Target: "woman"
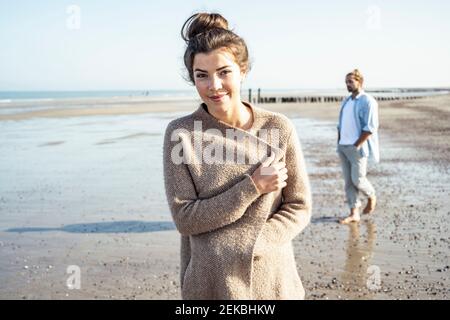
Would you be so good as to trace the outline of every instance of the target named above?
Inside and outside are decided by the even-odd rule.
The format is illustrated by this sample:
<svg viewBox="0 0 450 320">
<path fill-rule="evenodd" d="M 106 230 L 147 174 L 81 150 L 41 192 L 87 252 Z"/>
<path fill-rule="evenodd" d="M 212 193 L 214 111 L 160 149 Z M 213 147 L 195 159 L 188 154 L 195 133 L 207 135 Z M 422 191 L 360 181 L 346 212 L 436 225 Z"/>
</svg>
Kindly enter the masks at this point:
<svg viewBox="0 0 450 320">
<path fill-rule="evenodd" d="M 309 224 L 311 208 L 310 188 L 299 141 L 293 126 L 286 116 L 258 108 L 240 100 L 241 83 L 249 69 L 248 51 L 244 40 L 228 29 L 227 19 L 218 14 L 199 13 L 192 16 L 183 24 L 182 35 L 187 44 L 184 60 L 190 80 L 195 86 L 203 102 L 196 111 L 189 115 L 170 122 L 166 130 L 164 142 L 164 177 L 167 198 L 174 222 L 181 235 L 181 270 L 180 279 L 182 299 L 304 299 L 304 290 L 298 275 L 291 240 Z"/>
</svg>

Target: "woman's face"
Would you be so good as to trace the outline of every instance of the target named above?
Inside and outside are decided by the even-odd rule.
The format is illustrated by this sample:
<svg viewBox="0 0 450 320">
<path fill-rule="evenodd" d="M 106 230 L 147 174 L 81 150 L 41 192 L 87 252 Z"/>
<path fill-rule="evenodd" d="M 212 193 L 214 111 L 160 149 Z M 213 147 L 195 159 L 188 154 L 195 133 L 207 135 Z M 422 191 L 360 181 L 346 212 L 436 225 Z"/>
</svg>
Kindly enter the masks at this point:
<svg viewBox="0 0 450 320">
<path fill-rule="evenodd" d="M 231 53 L 224 49 L 218 49 L 208 53 L 199 53 L 194 56 L 193 71 L 194 79 L 196 88 L 201 98 L 209 108 L 211 108 L 218 112 L 225 112 L 232 108 L 237 106 L 240 102 L 240 96 L 241 82 L 245 76 L 240 69 L 239 65 L 235 62 L 234 57 Z"/>
</svg>

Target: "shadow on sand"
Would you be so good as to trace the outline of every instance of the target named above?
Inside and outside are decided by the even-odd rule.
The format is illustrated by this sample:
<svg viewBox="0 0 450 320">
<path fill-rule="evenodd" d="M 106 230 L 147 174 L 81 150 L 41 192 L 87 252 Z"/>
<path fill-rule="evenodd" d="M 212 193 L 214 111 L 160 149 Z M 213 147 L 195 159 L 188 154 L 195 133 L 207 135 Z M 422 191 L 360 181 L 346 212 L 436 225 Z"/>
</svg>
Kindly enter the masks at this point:
<svg viewBox="0 0 450 320">
<path fill-rule="evenodd" d="M 339 219 L 337 217 L 331 216 L 323 216 L 321 217 L 312 217 L 311 222 L 312 224 L 325 223 L 334 223 L 334 224 L 338 223 Z"/>
<path fill-rule="evenodd" d="M 84 223 L 67 225 L 59 228 L 43 227 L 28 227 L 7 229 L 6 232 L 14 232 L 18 233 L 33 232 L 42 232 L 61 231 L 73 233 L 141 233 L 162 231 L 175 230 L 175 226 L 173 222 L 167 221 L 152 221 L 148 222 L 144 221 L 116 221 L 114 222 Z"/>
</svg>

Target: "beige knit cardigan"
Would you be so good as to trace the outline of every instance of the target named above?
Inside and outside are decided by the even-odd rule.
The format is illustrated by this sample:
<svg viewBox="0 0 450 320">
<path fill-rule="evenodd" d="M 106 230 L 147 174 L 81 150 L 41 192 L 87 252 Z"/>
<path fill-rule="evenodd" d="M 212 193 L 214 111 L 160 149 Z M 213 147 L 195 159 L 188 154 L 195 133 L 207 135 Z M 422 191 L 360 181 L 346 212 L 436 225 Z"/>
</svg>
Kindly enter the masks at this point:
<svg viewBox="0 0 450 320">
<path fill-rule="evenodd" d="M 304 299 L 305 292 L 298 274 L 291 241 L 309 224 L 311 213 L 311 198 L 309 182 L 300 143 L 293 124 L 286 116 L 247 104 L 253 111 L 254 122 L 251 129 L 247 131 L 232 127 L 209 114 L 205 104 L 201 104 L 195 112 L 170 122 L 165 133 L 163 154 L 165 187 L 167 199 L 175 225 L 181 236 L 181 267 L 180 276 L 182 299 Z M 260 166 L 260 154 L 256 149 L 258 144 L 267 148 L 264 158 L 272 152 L 277 160 L 285 161 L 288 172 L 287 186 L 280 191 L 260 194 L 250 175 Z M 239 163 L 235 159 L 224 164 L 210 163 L 195 158 L 194 144 L 199 142 L 204 149 L 214 143 L 223 142 L 224 153 L 239 150 L 245 154 L 245 164 Z M 248 138 L 247 143 L 237 139 L 226 139 L 226 129 L 237 130 Z M 263 129 L 269 130 L 273 128 L 279 128 L 279 143 L 274 144 L 275 136 L 268 134 L 263 138 L 257 134 Z M 173 161 L 173 152 L 181 154 L 185 161 L 178 163 Z M 194 130 L 194 121 L 200 121 L 203 131 Z"/>
</svg>

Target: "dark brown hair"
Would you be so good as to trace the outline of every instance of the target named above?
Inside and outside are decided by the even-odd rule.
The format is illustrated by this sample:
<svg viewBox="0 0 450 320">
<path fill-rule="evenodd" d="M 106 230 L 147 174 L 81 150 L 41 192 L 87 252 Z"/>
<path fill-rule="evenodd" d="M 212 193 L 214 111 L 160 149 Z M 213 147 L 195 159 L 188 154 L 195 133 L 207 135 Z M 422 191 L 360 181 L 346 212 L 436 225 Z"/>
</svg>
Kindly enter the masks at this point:
<svg viewBox="0 0 450 320">
<path fill-rule="evenodd" d="M 187 19 L 181 30 L 181 37 L 186 41 L 187 45 L 184 57 L 184 63 L 188 72 L 189 80 L 194 84 L 193 68 L 194 58 L 197 53 L 208 53 L 214 50 L 222 48 L 230 52 L 234 57 L 236 62 L 240 67 L 241 72 L 247 73 L 250 69 L 248 50 L 244 40 L 232 31 L 228 29 L 228 21 L 222 15 L 215 13 L 196 13 Z"/>
</svg>

